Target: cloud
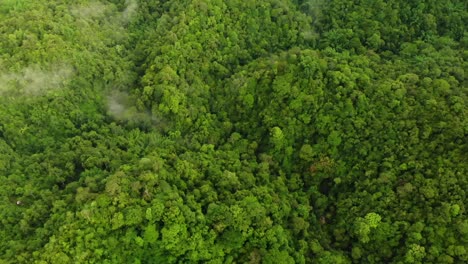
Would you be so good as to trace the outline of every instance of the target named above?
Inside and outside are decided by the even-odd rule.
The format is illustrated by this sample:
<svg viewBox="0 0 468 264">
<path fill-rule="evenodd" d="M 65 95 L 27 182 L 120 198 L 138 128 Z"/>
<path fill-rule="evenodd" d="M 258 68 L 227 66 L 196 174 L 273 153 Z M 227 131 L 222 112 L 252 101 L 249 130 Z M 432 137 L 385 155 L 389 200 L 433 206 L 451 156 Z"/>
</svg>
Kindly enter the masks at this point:
<svg viewBox="0 0 468 264">
<path fill-rule="evenodd" d="M 71 66 L 65 65 L 55 65 L 44 69 L 35 64 L 30 66 L 26 67 L 17 72 L 0 73 L 0 96 L 9 93 L 25 96 L 38 96 L 43 95 L 49 91 L 63 88 L 66 84 L 66 83 L 73 74 L 73 70 Z"/>
<path fill-rule="evenodd" d="M 126 8 L 122 13 L 123 20 L 126 22 L 130 21 L 133 16 L 137 13 L 138 9 L 138 4 L 136 0 L 126 0 Z"/>
<path fill-rule="evenodd" d="M 108 10 L 109 10 L 110 6 L 104 4 L 99 2 L 92 2 L 86 5 L 75 6 L 71 8 L 71 13 L 76 17 L 81 18 L 86 20 L 89 19 L 94 19 L 98 18 L 103 17 Z"/>
<path fill-rule="evenodd" d="M 107 101 L 107 111 L 110 116 L 117 120 L 122 121 L 135 121 L 135 120 L 148 117 L 146 113 L 139 112 L 134 105 L 134 101 L 127 93 L 119 91 L 112 91 L 111 94 L 106 97 Z"/>
<path fill-rule="evenodd" d="M 127 119 L 128 113 L 128 97 L 129 96 L 124 93 L 120 92 L 113 92 L 113 94 L 108 96 L 107 97 L 107 103 L 108 113 L 112 116 L 118 120 L 123 120 Z"/>
<path fill-rule="evenodd" d="M 118 91 L 112 91 L 112 93 L 106 97 L 107 101 L 107 114 L 113 118 L 117 121 L 125 123 L 131 126 L 137 126 L 141 128 L 145 127 L 145 129 L 153 128 L 154 129 L 165 129 L 167 126 L 166 122 L 163 121 L 163 118 L 159 118 L 153 114 L 147 111 L 141 111 L 137 110 L 134 100 L 131 96 L 124 92 Z"/>
</svg>

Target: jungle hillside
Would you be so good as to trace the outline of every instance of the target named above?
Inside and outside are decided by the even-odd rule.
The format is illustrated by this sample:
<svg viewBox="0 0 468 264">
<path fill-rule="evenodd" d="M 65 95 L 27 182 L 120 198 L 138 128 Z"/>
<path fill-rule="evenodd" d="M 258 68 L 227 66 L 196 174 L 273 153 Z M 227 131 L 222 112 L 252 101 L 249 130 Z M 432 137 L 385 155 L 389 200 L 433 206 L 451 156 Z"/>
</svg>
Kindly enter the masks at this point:
<svg viewBox="0 0 468 264">
<path fill-rule="evenodd" d="M 0 0 L 0 264 L 61 264 L 230 263 L 271 264 L 432 263 L 437 264 L 468 263 L 468 85 L 466 76 L 468 51 L 468 2 L 459 0 L 51 0 Z"/>
</svg>

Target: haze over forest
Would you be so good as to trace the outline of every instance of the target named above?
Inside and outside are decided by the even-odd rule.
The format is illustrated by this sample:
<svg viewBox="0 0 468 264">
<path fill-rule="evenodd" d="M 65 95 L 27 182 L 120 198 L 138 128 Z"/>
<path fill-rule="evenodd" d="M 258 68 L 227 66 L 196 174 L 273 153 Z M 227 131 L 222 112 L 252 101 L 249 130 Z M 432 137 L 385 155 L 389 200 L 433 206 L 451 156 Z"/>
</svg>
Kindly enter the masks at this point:
<svg viewBox="0 0 468 264">
<path fill-rule="evenodd" d="M 468 263 L 468 87 L 467 80 L 468 12 L 466 1 L 456 0 L 122 0 L 0 0 L 0 264 L 45 263 L 245 263 L 286 264 L 299 263 L 340 264 L 357 263 Z"/>
</svg>

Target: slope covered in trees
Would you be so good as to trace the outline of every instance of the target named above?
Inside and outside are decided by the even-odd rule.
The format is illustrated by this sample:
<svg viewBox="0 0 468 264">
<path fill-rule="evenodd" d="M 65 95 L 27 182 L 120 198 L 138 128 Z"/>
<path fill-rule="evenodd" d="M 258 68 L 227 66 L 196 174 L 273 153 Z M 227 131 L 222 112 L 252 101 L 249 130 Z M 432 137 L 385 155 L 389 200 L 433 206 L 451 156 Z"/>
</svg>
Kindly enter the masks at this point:
<svg viewBox="0 0 468 264">
<path fill-rule="evenodd" d="M 467 7 L 463 0 L 430 1 L 254 0 L 250 1 L 192 0 L 145 1 L 129 0 L 31 1 L 5 0 L 0 6 L 0 263 L 462 263 L 468 261 L 468 222 L 466 214 L 468 182 L 468 87 L 466 79 Z"/>
</svg>

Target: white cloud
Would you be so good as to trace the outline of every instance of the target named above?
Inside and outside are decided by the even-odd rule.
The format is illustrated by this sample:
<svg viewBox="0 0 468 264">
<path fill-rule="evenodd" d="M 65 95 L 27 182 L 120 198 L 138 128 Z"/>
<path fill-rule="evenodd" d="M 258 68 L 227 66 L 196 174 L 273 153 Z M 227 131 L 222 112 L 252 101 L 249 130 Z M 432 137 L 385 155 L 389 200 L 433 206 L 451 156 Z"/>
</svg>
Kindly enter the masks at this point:
<svg viewBox="0 0 468 264">
<path fill-rule="evenodd" d="M 51 90 L 59 89 L 64 87 L 69 79 L 72 75 L 73 71 L 71 67 L 67 65 L 55 65 L 45 70 L 37 65 L 31 65 L 17 72 L 0 73 L 0 94 L 5 94 L 9 92 L 26 96 L 37 96 L 42 95 Z"/>
<path fill-rule="evenodd" d="M 137 13 L 138 9 L 138 4 L 136 0 L 126 0 L 126 8 L 123 12 L 122 15 L 125 22 L 127 22 Z"/>
<path fill-rule="evenodd" d="M 109 9 L 109 6 L 99 2 L 91 2 L 90 4 L 77 6 L 72 7 L 71 12 L 75 17 L 81 18 L 86 20 L 87 19 L 93 19 L 101 17 L 105 15 L 106 11 L 110 10 Z"/>
</svg>

